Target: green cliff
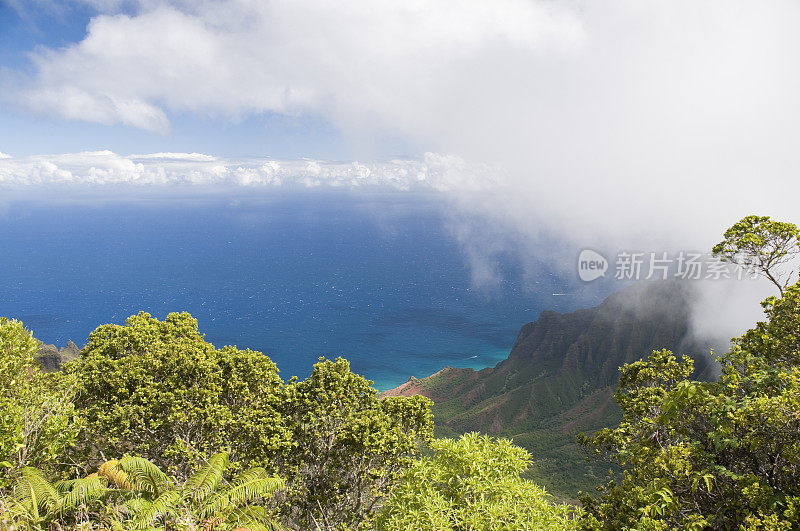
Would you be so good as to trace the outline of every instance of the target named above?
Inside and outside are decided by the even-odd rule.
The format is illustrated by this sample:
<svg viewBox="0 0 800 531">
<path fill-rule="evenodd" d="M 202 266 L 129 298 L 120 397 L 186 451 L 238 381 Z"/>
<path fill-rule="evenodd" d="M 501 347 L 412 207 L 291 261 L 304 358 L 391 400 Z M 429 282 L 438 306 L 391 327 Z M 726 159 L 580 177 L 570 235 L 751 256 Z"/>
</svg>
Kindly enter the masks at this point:
<svg viewBox="0 0 800 531">
<path fill-rule="evenodd" d="M 507 358 L 494 367 L 481 370 L 447 368 L 425 379 L 414 379 L 386 394 L 395 395 L 421 394 L 432 399 L 438 436 L 448 436 L 474 431 L 509 437 L 532 453 L 535 462 L 529 474 L 559 496 L 573 500 L 580 489 L 586 491 L 601 483 L 609 469 L 608 463 L 586 462 L 585 454 L 575 441 L 576 434 L 615 425 L 620 420 L 620 412 L 612 396 L 621 365 L 640 359 L 655 349 L 668 348 L 679 354 L 689 354 L 696 360 L 697 378 L 707 377 L 713 370 L 708 354 L 711 345 L 691 338 L 689 316 L 694 290 L 690 284 L 669 281 L 645 283 L 627 288 L 609 297 L 599 306 L 566 314 L 544 311 L 538 320 L 523 326 Z"/>
</svg>

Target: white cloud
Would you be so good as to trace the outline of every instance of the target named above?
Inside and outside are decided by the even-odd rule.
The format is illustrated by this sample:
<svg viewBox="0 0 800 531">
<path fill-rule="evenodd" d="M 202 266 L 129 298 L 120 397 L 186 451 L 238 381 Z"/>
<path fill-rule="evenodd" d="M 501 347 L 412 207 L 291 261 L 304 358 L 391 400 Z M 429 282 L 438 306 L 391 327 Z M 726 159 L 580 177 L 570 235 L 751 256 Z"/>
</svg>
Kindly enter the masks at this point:
<svg viewBox="0 0 800 531">
<path fill-rule="evenodd" d="M 34 110 L 44 113 L 53 112 L 63 118 L 101 123 L 107 125 L 119 123 L 136 127 L 158 133 L 165 133 L 169 131 L 170 125 L 165 113 L 157 107 L 137 98 L 121 97 L 113 94 L 101 93 L 92 94 L 82 87 L 65 85 L 61 86 L 43 86 L 20 95 L 19 100 Z"/>
<path fill-rule="evenodd" d="M 138 15 L 114 14 L 115 3 L 101 2 L 94 7 L 111 10 L 111 14 L 94 17 L 82 42 L 64 48 L 40 50 L 32 55 L 37 74 L 32 84 L 16 94 L 19 100 L 37 111 L 93 122 L 126 124 L 156 132 L 164 132 L 170 127 L 164 109 L 233 116 L 262 112 L 292 113 L 300 111 L 324 114 L 340 124 L 369 121 L 417 121 L 421 112 L 436 104 L 442 72 L 455 67 L 470 70 L 473 77 L 492 74 L 471 67 L 474 54 L 534 53 L 572 48 L 582 39 L 581 27 L 570 12 L 553 3 L 522 0 L 405 0 L 356 0 L 334 3 L 325 0 L 281 1 L 230 0 L 191 2 L 140 2 Z"/>
<path fill-rule="evenodd" d="M 33 156 L 18 158 L 0 158 L 0 189 L 15 189 L 53 185 L 90 186 L 117 185 L 121 184 L 139 186 L 198 185 L 313 187 L 326 186 L 355 188 L 362 187 L 381 187 L 399 190 L 427 189 L 440 191 L 475 190 L 497 185 L 502 181 L 503 173 L 499 168 L 480 164 L 469 164 L 457 157 L 428 153 L 420 160 L 397 160 L 367 163 L 353 162 L 329 162 L 303 159 L 299 160 L 250 159 L 236 160 L 222 159 L 201 153 L 158 153 L 124 156 L 108 151 Z"/>
<path fill-rule="evenodd" d="M 0 159 L 7 159 L 12 158 L 11 155 L 6 154 L 2 152 L 0 152 Z"/>
<path fill-rule="evenodd" d="M 604 239 L 622 240 L 627 246 L 662 238 L 701 249 L 733 220 L 752 210 L 791 217 L 800 187 L 796 147 L 800 142 L 800 4 L 787 0 L 758 4 L 743 0 L 678 0 L 589 2 L 582 0 L 354 0 L 342 3 L 323 0 L 203 0 L 195 3 L 181 0 L 91 0 L 93 6 L 108 12 L 93 19 L 82 42 L 62 48 L 37 50 L 33 55 L 36 76 L 13 97 L 42 112 L 103 123 L 124 123 L 154 131 L 167 131 L 169 112 L 208 114 L 235 118 L 261 112 L 321 114 L 349 135 L 366 138 L 376 131 L 390 131 L 423 150 L 451 153 L 470 160 L 497 161 L 510 171 L 511 185 L 474 203 L 465 198 L 464 207 L 486 209 L 526 232 L 559 231 L 592 246 Z M 135 6 L 133 14 L 121 14 L 122 6 Z"/>
</svg>

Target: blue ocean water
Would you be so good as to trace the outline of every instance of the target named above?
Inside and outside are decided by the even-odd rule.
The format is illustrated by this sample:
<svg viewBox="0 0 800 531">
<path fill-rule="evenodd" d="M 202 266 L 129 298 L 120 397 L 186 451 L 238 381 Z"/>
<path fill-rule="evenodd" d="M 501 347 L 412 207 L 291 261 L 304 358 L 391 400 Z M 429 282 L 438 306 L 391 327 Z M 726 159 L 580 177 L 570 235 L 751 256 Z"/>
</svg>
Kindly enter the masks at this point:
<svg viewBox="0 0 800 531">
<path fill-rule="evenodd" d="M 412 376 L 423 377 L 447 366 L 480 368 L 493 365 L 507 355 L 521 325 L 537 318 L 542 309 L 569 310 L 580 304 L 573 299 L 552 295 L 564 291 L 568 281 L 543 269 L 534 281 L 522 273 L 514 253 L 495 257 L 502 278 L 490 289 L 474 288 L 463 249 L 448 227 L 448 205 L 435 195 L 309 191 L 150 201 L 14 201 L 0 211 L 0 315 L 20 318 L 41 340 L 63 346 L 69 338 L 81 346 L 92 329 L 103 323 L 123 323 L 126 317 L 143 310 L 161 319 L 173 311 L 188 311 L 198 319 L 201 332 L 215 345 L 233 344 L 262 351 L 276 362 L 283 377 L 307 375 L 319 356 L 349 358 L 354 370 L 375 381 L 378 388 L 387 390 Z"/>
</svg>

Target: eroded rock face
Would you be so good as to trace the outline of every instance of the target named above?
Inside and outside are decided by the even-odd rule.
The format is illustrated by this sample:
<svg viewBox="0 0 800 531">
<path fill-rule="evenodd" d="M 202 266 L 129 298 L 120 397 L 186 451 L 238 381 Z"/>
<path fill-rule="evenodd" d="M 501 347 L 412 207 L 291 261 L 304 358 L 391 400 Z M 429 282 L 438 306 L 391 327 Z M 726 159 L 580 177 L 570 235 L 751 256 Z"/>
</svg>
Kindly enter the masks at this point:
<svg viewBox="0 0 800 531">
<path fill-rule="evenodd" d="M 37 357 L 43 369 L 48 372 L 55 372 L 61 369 L 62 364 L 77 358 L 81 349 L 76 344 L 69 340 L 66 346 L 60 349 L 53 345 L 48 345 L 40 342 L 39 351 Z"/>
</svg>

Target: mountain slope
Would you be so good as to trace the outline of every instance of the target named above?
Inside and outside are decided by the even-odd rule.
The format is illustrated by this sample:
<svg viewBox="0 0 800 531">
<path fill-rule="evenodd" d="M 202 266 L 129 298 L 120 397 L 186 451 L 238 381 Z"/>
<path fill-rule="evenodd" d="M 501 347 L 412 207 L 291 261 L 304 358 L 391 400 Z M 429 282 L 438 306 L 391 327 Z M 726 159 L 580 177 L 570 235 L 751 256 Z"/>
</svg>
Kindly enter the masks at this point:
<svg viewBox="0 0 800 531">
<path fill-rule="evenodd" d="M 61 366 L 67 362 L 77 358 L 81 349 L 69 339 L 67 346 L 60 349 L 54 345 L 49 345 L 39 341 L 39 350 L 36 357 L 45 372 L 55 372 L 61 370 Z"/>
<path fill-rule="evenodd" d="M 508 357 L 493 368 L 480 370 L 447 368 L 427 378 L 412 380 L 386 394 L 421 394 L 432 398 L 438 435 L 453 435 L 471 431 L 479 431 L 509 437 L 532 453 L 535 462 L 529 474 L 561 497 L 573 498 L 579 490 L 587 490 L 600 483 L 609 465 L 586 462 L 582 451 L 574 441 L 579 432 L 589 432 L 618 423 L 620 414 L 612 395 L 618 379 L 618 368 L 623 364 L 638 360 L 654 349 L 668 348 L 677 354 L 694 354 L 697 376 L 703 378 L 714 370 L 706 355 L 710 346 L 691 339 L 689 332 L 689 309 L 693 295 L 692 285 L 670 281 L 646 283 L 628 288 L 609 297 L 599 306 L 566 314 L 544 311 L 536 321 L 523 326 Z"/>
</svg>

